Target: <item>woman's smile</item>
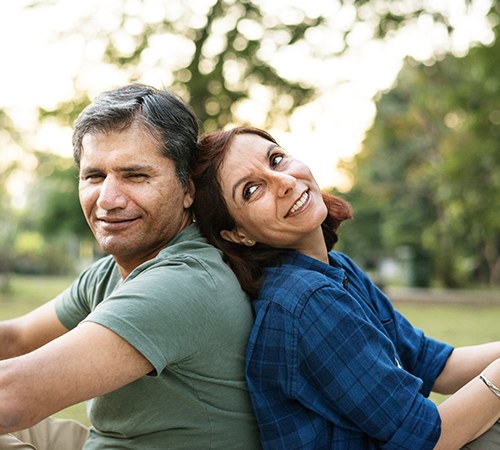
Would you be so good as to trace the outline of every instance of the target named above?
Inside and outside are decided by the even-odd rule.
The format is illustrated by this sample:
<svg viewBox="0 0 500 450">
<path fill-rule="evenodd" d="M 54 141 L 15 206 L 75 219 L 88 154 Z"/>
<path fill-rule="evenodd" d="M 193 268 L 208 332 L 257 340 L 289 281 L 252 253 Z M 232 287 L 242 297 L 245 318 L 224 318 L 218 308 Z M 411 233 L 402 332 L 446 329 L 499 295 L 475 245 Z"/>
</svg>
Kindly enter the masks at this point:
<svg viewBox="0 0 500 450">
<path fill-rule="evenodd" d="M 308 191 L 305 191 L 301 196 L 298 201 L 294 204 L 285 217 L 288 217 L 299 211 L 301 211 L 309 199 L 309 195 Z"/>
<path fill-rule="evenodd" d="M 308 167 L 288 154 L 279 146 L 259 136 L 247 134 L 235 137 L 222 165 L 219 173 L 222 190 L 229 212 L 238 225 L 238 233 L 232 235 L 235 240 L 244 242 L 253 241 L 277 247 L 293 249 L 325 260 L 326 250 L 321 226 L 327 214 L 327 209 L 320 189 Z"/>
</svg>

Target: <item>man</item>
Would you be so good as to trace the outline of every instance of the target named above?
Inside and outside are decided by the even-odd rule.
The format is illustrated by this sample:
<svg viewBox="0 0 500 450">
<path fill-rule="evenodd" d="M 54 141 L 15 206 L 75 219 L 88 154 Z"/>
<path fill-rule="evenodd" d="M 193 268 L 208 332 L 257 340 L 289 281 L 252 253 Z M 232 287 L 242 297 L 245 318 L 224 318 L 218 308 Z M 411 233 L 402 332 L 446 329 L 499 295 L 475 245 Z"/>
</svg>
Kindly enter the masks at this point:
<svg viewBox="0 0 500 450">
<path fill-rule="evenodd" d="M 42 441 L 57 426 L 76 438 L 57 447 L 38 441 L 38 450 L 82 448 L 76 441 L 85 440 L 84 449 L 258 449 L 257 431 L 244 381 L 244 351 L 253 318 L 250 305 L 234 276 L 217 251 L 201 238 L 191 212 L 194 190 L 189 167 L 196 156 L 198 127 L 196 118 L 188 107 L 173 94 L 136 84 L 101 94 L 77 119 L 73 137 L 74 157 L 79 170 L 79 193 L 82 209 L 99 245 L 109 256 L 102 258 L 81 274 L 67 290 L 51 301 L 25 316 L 0 324 L 0 410 L 0 448 L 37 448 L 27 444 L 6 444 L 27 434 L 5 434 L 24 429 Z M 88 436 L 80 428 L 43 419 L 68 406 L 89 399 L 88 411 L 91 424 Z"/>
</svg>

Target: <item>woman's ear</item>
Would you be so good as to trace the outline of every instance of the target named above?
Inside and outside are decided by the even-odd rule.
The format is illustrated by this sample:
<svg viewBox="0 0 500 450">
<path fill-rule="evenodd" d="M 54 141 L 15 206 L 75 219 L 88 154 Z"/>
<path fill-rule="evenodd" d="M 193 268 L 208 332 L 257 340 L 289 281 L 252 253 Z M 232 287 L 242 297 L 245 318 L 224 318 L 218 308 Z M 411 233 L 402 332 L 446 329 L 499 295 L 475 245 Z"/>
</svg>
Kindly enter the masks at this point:
<svg viewBox="0 0 500 450">
<path fill-rule="evenodd" d="M 247 239 L 244 234 L 237 230 L 238 229 L 234 229 L 230 231 L 228 230 L 222 230 L 220 231 L 220 235 L 224 240 L 235 243 L 236 244 L 243 245 L 246 241 Z"/>
</svg>

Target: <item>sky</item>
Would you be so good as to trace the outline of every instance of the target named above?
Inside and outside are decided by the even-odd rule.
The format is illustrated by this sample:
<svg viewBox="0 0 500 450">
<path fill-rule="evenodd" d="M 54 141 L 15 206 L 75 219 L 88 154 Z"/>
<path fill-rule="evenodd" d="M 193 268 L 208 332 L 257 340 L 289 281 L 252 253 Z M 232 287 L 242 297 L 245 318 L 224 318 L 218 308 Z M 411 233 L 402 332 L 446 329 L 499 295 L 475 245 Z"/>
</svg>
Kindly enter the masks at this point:
<svg viewBox="0 0 500 450">
<path fill-rule="evenodd" d="M 484 15 L 492 0 L 475 0 L 467 11 L 460 0 L 429 0 L 430 7 L 447 11 L 456 30 L 450 42 L 444 29 L 433 23 L 429 16 L 423 16 L 385 43 L 372 40 L 368 29 L 359 26 L 350 36 L 350 50 L 342 57 L 312 57 L 310 48 L 298 46 L 289 50 L 281 50 L 269 55 L 281 75 L 294 80 L 305 80 L 317 87 L 321 94 L 315 101 L 296 110 L 290 118 L 291 130 L 287 133 L 277 130 L 270 130 L 278 140 L 292 155 L 308 164 L 322 187 L 336 187 L 340 190 L 347 190 L 351 181 L 348 176 L 337 169 L 338 160 L 351 157 L 360 150 L 365 133 L 371 126 L 376 113 L 374 99 L 379 92 L 388 90 L 395 82 L 404 57 L 409 55 L 420 61 L 428 61 L 436 54 L 451 50 L 458 55 L 464 55 L 472 42 L 490 42 L 492 34 Z M 2 65 L 0 89 L 0 108 L 7 110 L 17 128 L 34 148 L 71 157 L 71 129 L 61 129 L 58 125 L 49 123 L 41 128 L 36 121 L 36 106 L 51 108 L 74 95 L 74 79 L 77 74 L 80 85 L 92 97 L 105 90 L 127 82 L 125 75 L 98 61 L 101 50 L 97 44 L 88 45 L 84 36 L 93 30 L 77 33 L 82 17 L 90 17 L 90 27 L 96 30 L 112 30 L 116 28 L 117 10 L 123 4 L 118 0 L 87 0 L 79 2 L 72 0 L 54 0 L 49 8 L 28 8 L 29 0 L 0 2 L 0 34 Z M 20 202 L 36 161 L 20 149 L 7 144 L 0 129 L 0 155 L 2 160 L 19 159 L 25 169 L 12 179 L 10 189 Z M 295 5 L 313 15 L 324 9 L 324 0 L 283 0 L 279 2 L 260 1 L 262 9 L 286 19 L 291 10 L 289 6 Z M 259 126 L 267 103 L 266 91 L 256 85 L 251 100 L 238 109 L 241 120 Z M 309 39 L 316 52 L 333 53 L 337 44 L 334 34 L 325 35 L 318 32 L 310 34 Z M 146 67 L 141 81 L 159 87 L 168 83 L 167 71 Z M 150 0 L 147 9 L 139 12 L 147 17 L 158 17 L 166 3 Z M 335 16 L 336 26 L 348 26 L 354 10 L 343 9 Z M 182 61 L 182 45 L 168 45 L 170 53 L 164 61 Z M 205 7 L 211 0 L 184 0 Z M 175 0 L 169 0 L 170 13 L 175 15 Z M 127 35 L 123 32 L 122 46 L 127 46 Z M 66 33 L 66 37 L 54 39 L 60 33 Z M 135 2 L 135 8 L 141 7 L 140 2 Z"/>
</svg>

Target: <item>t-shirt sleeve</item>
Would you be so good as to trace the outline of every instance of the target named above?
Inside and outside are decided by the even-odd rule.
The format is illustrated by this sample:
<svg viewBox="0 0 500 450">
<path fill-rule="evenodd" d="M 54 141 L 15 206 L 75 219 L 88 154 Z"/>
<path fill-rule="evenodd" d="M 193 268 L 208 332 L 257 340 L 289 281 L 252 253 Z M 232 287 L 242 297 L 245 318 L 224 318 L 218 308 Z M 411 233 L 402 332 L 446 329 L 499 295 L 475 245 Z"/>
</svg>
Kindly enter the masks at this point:
<svg viewBox="0 0 500 450">
<path fill-rule="evenodd" d="M 97 323 L 110 329 L 131 344 L 153 365 L 158 376 L 167 365 L 187 360 L 203 347 L 202 343 L 207 341 L 207 335 L 211 330 L 206 318 L 210 316 L 205 309 L 210 302 L 203 301 L 213 295 L 213 284 L 208 273 L 193 259 L 186 260 L 150 269 L 131 280 L 127 280 L 117 288 L 89 314 L 85 321 Z M 197 277 L 197 283 L 192 283 L 193 277 Z"/>
<path fill-rule="evenodd" d="M 362 309 L 346 292 L 330 287 L 323 287 L 312 295 L 297 322 L 297 333 L 296 348 L 297 359 L 293 368 L 290 386 L 291 394 L 313 410 L 344 428 L 358 429 L 382 443 L 382 449 L 432 449 L 440 436 L 440 418 L 436 406 L 420 393 L 422 380 L 398 366 L 393 345 L 388 337 L 373 325 Z"/>
<path fill-rule="evenodd" d="M 55 304 L 57 317 L 66 328 L 71 329 L 75 328 L 79 323 L 85 319 L 91 310 L 91 306 L 89 302 L 89 296 L 82 293 L 82 286 L 90 276 L 89 271 L 85 271 L 71 285 L 56 297 Z"/>
</svg>

